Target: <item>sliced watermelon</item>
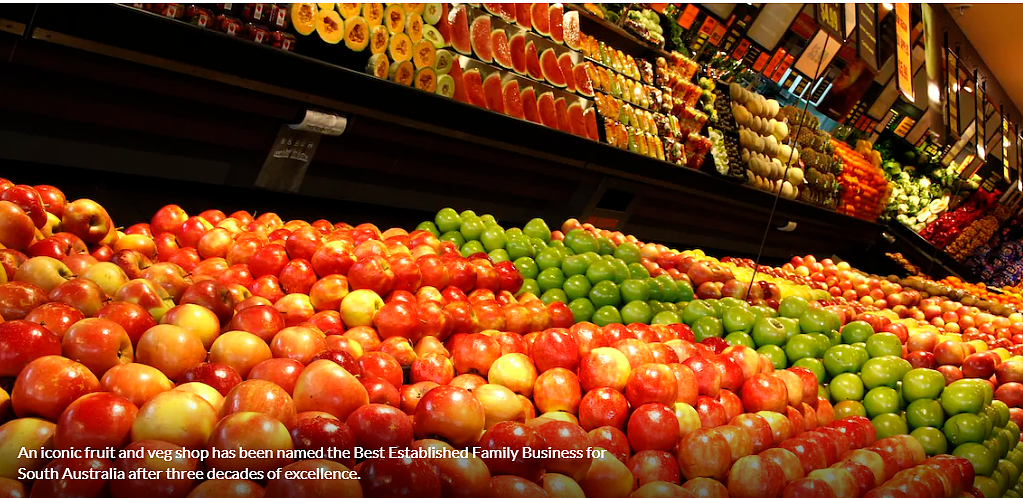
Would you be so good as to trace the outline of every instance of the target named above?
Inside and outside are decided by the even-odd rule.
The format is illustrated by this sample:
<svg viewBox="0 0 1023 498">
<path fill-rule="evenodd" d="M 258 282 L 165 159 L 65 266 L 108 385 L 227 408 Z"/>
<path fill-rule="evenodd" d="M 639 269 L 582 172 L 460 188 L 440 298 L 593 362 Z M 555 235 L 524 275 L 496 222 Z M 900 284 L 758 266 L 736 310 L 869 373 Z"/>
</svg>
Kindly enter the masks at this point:
<svg viewBox="0 0 1023 498">
<path fill-rule="evenodd" d="M 532 3 L 530 9 L 530 14 L 531 24 L 534 31 L 543 36 L 549 36 L 550 32 L 549 7 L 547 3 Z"/>
<path fill-rule="evenodd" d="M 448 18 L 450 41 L 452 47 L 458 52 L 465 55 L 472 55 L 472 50 L 467 13 L 467 7 L 464 5 L 459 5 L 449 12 Z"/>
<path fill-rule="evenodd" d="M 538 81 L 543 81 L 544 79 L 543 73 L 539 59 L 537 49 L 535 45 L 531 40 L 526 44 L 525 51 L 526 74 L 530 77 Z"/>
<path fill-rule="evenodd" d="M 521 102 L 523 106 L 523 112 L 526 120 L 539 124 L 541 123 L 536 96 L 533 87 L 527 87 L 521 91 Z"/>
<path fill-rule="evenodd" d="M 574 50 L 579 50 L 582 45 L 582 37 L 579 26 L 579 14 L 576 10 L 564 13 L 562 26 L 564 43 L 570 48 Z"/>
<path fill-rule="evenodd" d="M 549 37 L 555 42 L 561 44 L 563 41 L 563 16 L 564 16 L 562 4 L 558 3 L 550 6 L 549 9 Z"/>
<path fill-rule="evenodd" d="M 501 15 L 503 10 L 502 8 L 502 4 L 498 3 L 482 3 L 483 8 L 489 13 L 496 15 Z"/>
<path fill-rule="evenodd" d="M 459 101 L 466 103 L 470 103 L 467 92 L 461 65 L 460 56 L 454 55 L 452 60 L 451 67 L 448 73 L 454 80 L 455 86 L 454 98 Z"/>
<path fill-rule="evenodd" d="M 524 32 L 518 32 L 509 39 L 509 49 L 511 58 L 512 66 L 515 72 L 522 75 L 526 75 L 526 44 Z"/>
<path fill-rule="evenodd" d="M 559 63 L 556 52 L 551 47 L 544 50 L 540 57 L 540 65 L 544 79 L 552 85 L 559 88 L 565 88 L 567 84 Z"/>
<path fill-rule="evenodd" d="M 516 3 L 516 21 L 518 25 L 527 30 L 533 29 L 530 20 L 531 19 L 530 12 L 530 8 L 531 4 L 527 3 Z"/>
<path fill-rule="evenodd" d="M 517 13 L 516 10 L 516 4 L 512 3 L 502 3 L 501 5 L 502 11 L 501 15 L 507 22 L 514 23 L 516 22 Z"/>
<path fill-rule="evenodd" d="M 484 92 L 482 77 L 478 69 L 470 69 L 464 73 L 463 80 L 468 101 L 474 105 L 483 108 L 487 108 Z"/>
<path fill-rule="evenodd" d="M 524 120 L 524 110 L 518 83 L 517 80 L 512 79 L 503 84 L 502 88 L 506 115 Z"/>
<path fill-rule="evenodd" d="M 557 130 L 558 126 L 557 114 L 555 108 L 555 100 L 552 92 L 544 92 L 537 100 L 537 104 L 540 120 L 543 125 Z"/>
<path fill-rule="evenodd" d="M 562 75 L 565 81 L 566 89 L 573 92 L 576 91 L 576 86 L 573 75 L 573 68 L 574 64 L 571 53 L 567 52 L 559 56 L 558 60 Z"/>
<path fill-rule="evenodd" d="M 600 140 L 595 108 L 589 107 L 584 112 L 585 127 L 587 136 L 592 140 L 596 141 Z"/>
<path fill-rule="evenodd" d="M 441 3 L 441 16 L 438 22 L 435 26 L 440 33 L 444 41 L 445 46 L 449 45 L 451 41 L 450 34 L 451 29 L 450 28 L 451 24 L 449 16 L 450 12 L 450 3 Z"/>
<path fill-rule="evenodd" d="M 487 77 L 483 83 L 482 88 L 485 101 L 485 106 L 492 111 L 504 114 L 505 110 L 504 99 L 501 78 L 499 72 L 494 72 Z"/>
<path fill-rule="evenodd" d="M 557 128 L 562 131 L 569 133 L 573 132 L 572 131 L 569 121 L 568 114 L 567 103 L 564 97 L 560 97 L 555 100 L 555 107 L 557 123 Z"/>
<path fill-rule="evenodd" d="M 587 138 L 587 134 L 584 115 L 582 107 L 577 101 L 568 106 L 567 111 L 567 116 L 571 131 L 572 134 L 585 138 Z"/>
<path fill-rule="evenodd" d="M 494 62 L 505 68 L 512 68 L 513 59 L 510 51 L 509 42 L 504 29 L 496 29 L 491 34 L 491 45 Z"/>
<path fill-rule="evenodd" d="M 474 18 L 470 29 L 472 50 L 476 57 L 482 61 L 488 63 L 493 60 L 493 54 L 491 40 L 491 17 L 485 15 Z"/>
<path fill-rule="evenodd" d="M 578 63 L 573 67 L 572 72 L 573 78 L 576 88 L 577 93 L 591 98 L 594 95 L 593 90 L 592 83 L 587 72 L 585 63 Z"/>
</svg>

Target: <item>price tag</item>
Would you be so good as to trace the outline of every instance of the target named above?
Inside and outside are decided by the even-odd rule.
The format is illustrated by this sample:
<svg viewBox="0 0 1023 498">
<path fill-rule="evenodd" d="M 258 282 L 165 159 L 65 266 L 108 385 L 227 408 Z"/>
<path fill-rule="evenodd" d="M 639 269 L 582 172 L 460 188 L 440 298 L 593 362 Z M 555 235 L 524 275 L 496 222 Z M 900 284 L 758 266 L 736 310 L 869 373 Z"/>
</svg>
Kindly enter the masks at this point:
<svg viewBox="0 0 1023 498">
<path fill-rule="evenodd" d="M 347 118 L 340 116 L 308 109 L 301 123 L 290 125 L 282 125 L 256 180 L 256 185 L 266 189 L 294 192 L 298 192 L 303 182 L 305 173 L 314 156 L 323 135 L 338 136 L 344 132 L 347 126 Z"/>
<path fill-rule="evenodd" d="M 844 4 L 840 3 L 821 3 L 816 5 L 816 20 L 820 27 L 832 35 L 841 40 L 845 38 L 844 34 L 845 22 L 845 16 Z"/>
<path fill-rule="evenodd" d="M 699 13 L 699 8 L 692 4 L 688 4 L 677 20 L 677 24 L 684 29 L 690 29 L 695 21 Z"/>
</svg>

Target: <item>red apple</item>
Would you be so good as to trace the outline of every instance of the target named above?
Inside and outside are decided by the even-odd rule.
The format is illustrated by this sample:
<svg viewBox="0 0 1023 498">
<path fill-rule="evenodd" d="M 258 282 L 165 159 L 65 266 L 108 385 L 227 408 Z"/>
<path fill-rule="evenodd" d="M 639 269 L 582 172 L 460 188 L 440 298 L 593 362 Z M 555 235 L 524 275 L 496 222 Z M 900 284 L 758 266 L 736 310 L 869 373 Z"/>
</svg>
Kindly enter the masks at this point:
<svg viewBox="0 0 1023 498">
<path fill-rule="evenodd" d="M 246 379 L 265 380 L 277 385 L 290 395 L 293 394 L 296 383 L 305 366 L 296 360 L 285 358 L 274 358 L 261 362 L 251 369 Z"/>
<path fill-rule="evenodd" d="M 223 417 L 233 413 L 248 412 L 259 412 L 270 416 L 280 421 L 288 428 L 294 424 L 298 411 L 295 407 L 299 405 L 281 386 L 265 380 L 250 379 L 237 384 L 226 396 L 220 410 L 220 416 Z"/>
<path fill-rule="evenodd" d="M 647 363 L 633 369 L 626 384 L 625 391 L 626 397 L 632 406 L 637 407 L 647 403 L 658 403 L 664 405 L 673 405 L 677 400 L 678 381 L 673 371 L 666 365 Z"/>
<path fill-rule="evenodd" d="M 282 478 L 269 481 L 266 486 L 264 498 L 287 498 L 301 496 L 318 497 L 341 496 L 362 496 L 360 481 L 355 479 L 307 479 L 300 476 L 318 472 L 351 472 L 349 468 L 337 462 L 319 459 L 298 461 L 282 468 Z"/>
<path fill-rule="evenodd" d="M 243 471 L 247 469 L 264 473 L 278 469 L 292 462 L 287 453 L 294 449 L 293 441 L 288 429 L 279 421 L 263 413 L 241 412 L 225 416 L 217 423 L 209 439 L 209 446 L 221 450 L 233 450 L 234 456 L 226 456 L 226 451 L 219 456 L 214 455 L 206 459 L 205 463 L 209 468 L 221 471 L 236 472 Z M 257 459 L 241 457 L 238 452 L 241 448 L 254 451 L 259 450 L 268 451 L 268 455 Z"/>
<path fill-rule="evenodd" d="M 295 405 L 299 411 L 323 411 L 331 414 L 343 420 L 359 407 L 369 403 L 368 394 L 359 380 L 341 366 L 329 360 L 318 360 L 308 364 L 297 380 L 294 391 Z"/>
<path fill-rule="evenodd" d="M 579 421 L 583 429 L 589 431 L 604 426 L 610 426 L 619 430 L 625 430 L 629 412 L 628 402 L 625 396 L 620 392 L 610 388 L 604 387 L 587 391 L 580 401 L 579 410 Z"/>
<path fill-rule="evenodd" d="M 366 389 L 371 404 L 383 404 L 400 408 L 401 406 L 401 399 L 399 390 L 387 381 L 379 378 L 369 378 L 365 379 L 360 379 L 360 381 Z"/>
<path fill-rule="evenodd" d="M 753 375 L 743 386 L 741 393 L 743 404 L 747 412 L 758 412 L 762 411 L 785 412 L 789 397 L 785 383 L 777 377 L 763 373 Z M 802 389 L 799 390 L 801 398 Z"/>
<path fill-rule="evenodd" d="M 589 391 L 602 387 L 609 387 L 619 392 L 624 391 L 631 372 L 629 361 L 625 354 L 614 348 L 598 348 L 593 350 L 582 359 L 579 369 L 579 378 L 584 391 Z"/>
<path fill-rule="evenodd" d="M 131 437 L 133 441 L 158 440 L 175 444 L 192 450 L 205 448 L 218 419 L 217 410 L 200 395 L 182 390 L 171 390 L 156 395 L 140 407 L 131 428 Z"/>
<path fill-rule="evenodd" d="M 475 444 L 479 439 L 484 427 L 485 415 L 482 405 L 467 390 L 451 386 L 441 386 L 431 390 L 424 395 L 415 409 L 413 418 L 415 438 L 440 438 L 446 440 L 456 447 L 463 447 Z"/>
<path fill-rule="evenodd" d="M 608 498 L 618 496 L 627 496 L 635 486 L 635 479 L 627 466 L 608 452 L 598 452 L 601 454 L 595 456 L 586 476 L 579 484 L 587 497 L 602 498 Z"/>
<path fill-rule="evenodd" d="M 57 423 L 57 428 L 54 434 L 54 448 L 59 449 L 84 448 L 88 447 L 121 449 L 131 442 L 130 431 L 138 410 L 128 399 L 112 393 L 98 392 L 83 396 L 74 401 L 65 409 Z"/>
<path fill-rule="evenodd" d="M 20 417 L 37 416 L 50 420 L 57 420 L 65 408 L 80 396 L 101 390 L 99 380 L 84 365 L 59 356 L 42 356 L 31 361 L 18 374 L 11 392 L 11 402 L 16 415 Z"/>
<path fill-rule="evenodd" d="M 326 336 L 319 330 L 311 327 L 293 326 L 280 330 L 270 342 L 270 348 L 274 358 L 287 358 L 294 359 L 304 364 L 310 363 L 316 354 L 327 349 Z"/>
<path fill-rule="evenodd" d="M 60 339 L 57 335 L 40 325 L 27 320 L 14 320 L 0 323 L 0 376 L 7 377 L 16 377 L 29 364 L 36 359 L 53 355 L 59 356 L 61 352 Z"/>
<path fill-rule="evenodd" d="M 722 480 L 726 477 L 728 470 L 731 465 L 731 451 L 727 441 L 724 437 L 712 429 L 702 428 L 690 433 L 678 443 L 677 457 L 682 474 L 687 480 L 699 477 L 707 477 Z"/>
<path fill-rule="evenodd" d="M 741 458 L 735 463 L 728 474 L 728 490 L 730 498 L 780 498 L 786 486 L 785 475 L 780 466 L 770 459 L 754 455 Z"/>
<path fill-rule="evenodd" d="M 542 413 L 561 411 L 573 414 L 577 413 L 581 400 L 581 389 L 578 377 L 568 369 L 557 367 L 548 370 L 540 374 L 533 386 L 533 398 L 536 404 L 536 408 Z"/>
<path fill-rule="evenodd" d="M 102 473 L 112 468 L 113 464 L 109 459 L 90 457 L 88 458 L 58 458 L 49 463 L 44 471 L 53 471 L 58 478 L 54 479 L 37 479 L 32 484 L 32 496 L 43 498 L 48 497 L 69 496 L 69 493 L 76 493 L 70 496 L 109 496 L 109 481 L 101 478 L 93 479 L 77 479 L 70 476 L 75 475 L 87 475 L 91 472 Z M 29 496 L 26 494 L 14 496 Z"/>
<path fill-rule="evenodd" d="M 294 448 L 298 450 L 323 450 L 325 458 L 328 448 L 335 448 L 335 457 L 329 459 L 339 463 L 351 467 L 355 465 L 355 453 L 356 439 L 354 434 L 347 424 L 334 418 L 322 416 L 304 418 L 300 418 L 294 425 L 290 432 Z"/>
<path fill-rule="evenodd" d="M 118 498 L 133 496 L 172 497 L 186 496 L 196 485 L 198 480 L 193 478 L 195 472 L 201 472 L 204 468 L 198 459 L 189 457 L 182 452 L 183 447 L 166 441 L 147 440 L 145 441 L 136 441 L 126 447 L 127 456 L 116 461 L 115 466 L 126 474 L 133 472 L 159 476 L 153 479 L 117 479 L 110 481 L 111 496 Z M 170 456 L 167 458 L 148 458 L 149 452 L 157 452 Z M 172 469 L 178 472 L 174 478 L 169 477 L 167 472 Z"/>
<path fill-rule="evenodd" d="M 449 347 L 452 355 L 451 359 L 457 374 L 474 373 L 484 376 L 488 375 L 491 366 L 500 356 L 501 351 L 499 343 L 494 339 L 483 334 L 471 334 L 463 337 L 461 341 L 456 341 L 453 347 Z"/>
<path fill-rule="evenodd" d="M 115 228 L 109 215 L 101 205 L 89 199 L 79 199 L 66 204 L 62 218 L 62 225 L 64 230 L 78 236 L 85 242 L 89 244 L 96 244 L 102 240 Z"/>
<path fill-rule="evenodd" d="M 519 422 L 506 421 L 500 422 L 486 430 L 479 442 L 479 447 L 489 452 L 483 459 L 493 475 L 514 475 L 534 482 L 538 482 L 544 471 L 544 458 L 526 458 L 522 453 L 527 450 L 536 455 L 541 450 L 546 449 L 546 441 L 536 430 Z M 515 450 L 516 454 L 513 458 L 501 458 L 492 456 L 496 451 L 505 448 Z"/>
</svg>

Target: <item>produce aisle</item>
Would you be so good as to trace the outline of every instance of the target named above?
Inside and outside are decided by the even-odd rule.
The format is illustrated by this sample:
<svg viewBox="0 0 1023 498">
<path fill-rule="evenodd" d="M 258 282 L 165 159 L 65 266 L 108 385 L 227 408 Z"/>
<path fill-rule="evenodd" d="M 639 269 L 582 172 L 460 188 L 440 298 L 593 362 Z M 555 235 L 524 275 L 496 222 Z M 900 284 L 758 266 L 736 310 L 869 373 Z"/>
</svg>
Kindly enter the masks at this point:
<svg viewBox="0 0 1023 498">
<path fill-rule="evenodd" d="M 969 273 L 989 271 L 1020 236 L 997 195 L 941 170 L 918 177 L 883 158 L 884 144 L 837 139 L 804 107 L 781 105 L 764 84 L 664 47 L 677 36 L 654 9 L 552 4 L 143 4 L 0 8 L 2 70 L 1 118 L 0 253 L 0 496 L 366 496 L 521 496 L 779 498 L 1023 498 L 1023 316 L 1018 293 L 979 284 Z M 295 188 L 260 185 L 279 140 L 311 140 L 288 132 L 310 109 L 323 114 L 303 168 Z"/>
</svg>

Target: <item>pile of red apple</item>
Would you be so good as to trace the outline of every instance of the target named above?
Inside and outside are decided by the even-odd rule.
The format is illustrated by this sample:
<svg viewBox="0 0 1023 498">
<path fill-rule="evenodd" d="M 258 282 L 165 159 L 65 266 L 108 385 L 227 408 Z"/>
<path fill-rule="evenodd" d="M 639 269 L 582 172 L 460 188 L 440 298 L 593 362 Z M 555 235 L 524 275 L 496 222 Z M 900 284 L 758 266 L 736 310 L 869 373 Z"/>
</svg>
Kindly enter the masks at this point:
<svg viewBox="0 0 1023 498">
<path fill-rule="evenodd" d="M 192 217 L 176 205 L 163 207 L 150 221 L 119 230 L 101 205 L 86 198 L 68 202 L 56 187 L 15 185 L 0 179 L 0 318 L 0 496 L 137 496 L 426 496 L 750 497 L 819 496 L 823 498 L 908 497 L 951 498 L 963 493 L 982 498 L 963 462 L 950 457 L 925 460 L 914 438 L 897 437 L 875 443 L 872 424 L 861 417 L 836 421 L 829 402 L 819 397 L 815 374 L 799 367 L 775 372 L 771 362 L 751 349 L 715 341 L 697 345 L 686 325 L 574 325 L 571 312 L 558 302 L 548 306 L 530 294 L 515 296 L 523 281 L 513 264 L 463 258 L 428 232 L 281 219 L 276 215 L 207 211 Z M 662 246 L 646 244 L 644 256 L 656 269 L 690 279 L 702 297 L 721 297 L 733 279 L 724 268 L 678 256 Z M 582 451 L 579 458 L 395 458 L 352 451 L 392 448 L 461 448 Z M 220 480 L 194 476 L 184 479 L 24 479 L 19 470 L 219 471 Z M 60 450 L 88 448 L 209 451 L 162 460 L 143 457 L 18 458 L 20 448 Z M 266 472 L 281 468 L 299 471 L 357 471 L 362 480 L 264 478 Z M 275 451 L 329 449 L 341 453 L 299 460 Z M 255 459 L 238 454 L 241 449 L 271 451 Z M 236 450 L 234 455 L 213 455 L 212 448 Z M 772 305 L 769 285 L 759 298 Z"/>
</svg>

